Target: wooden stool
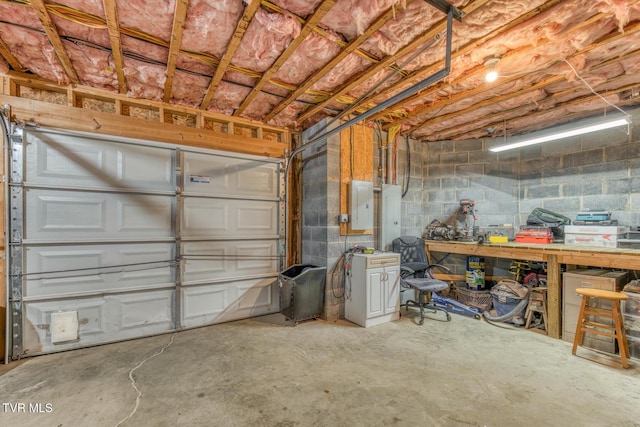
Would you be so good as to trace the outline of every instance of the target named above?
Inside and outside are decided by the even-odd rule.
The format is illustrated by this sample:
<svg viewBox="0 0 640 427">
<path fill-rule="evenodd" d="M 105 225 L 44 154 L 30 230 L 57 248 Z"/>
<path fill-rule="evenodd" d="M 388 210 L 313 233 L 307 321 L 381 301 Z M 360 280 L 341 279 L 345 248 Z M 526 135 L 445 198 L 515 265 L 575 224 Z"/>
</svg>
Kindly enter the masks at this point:
<svg viewBox="0 0 640 427">
<path fill-rule="evenodd" d="M 531 324 L 535 313 L 540 313 L 542 322 L 537 325 L 532 326 L 536 328 L 542 326 L 542 330 L 534 329 L 534 331 L 547 334 L 546 327 L 548 322 L 547 319 L 547 305 L 546 303 L 547 287 L 538 287 L 530 289 L 529 300 L 525 316 L 526 321 L 525 328 L 528 329 L 532 327 Z"/>
<path fill-rule="evenodd" d="M 629 349 L 620 309 L 620 300 L 627 300 L 627 295 L 617 292 L 588 288 L 577 288 L 575 292 L 583 297 L 581 303 L 573 346 L 572 354 L 575 355 L 578 345 L 583 345 L 584 333 L 591 333 L 611 337 L 617 340 L 621 358 L 622 368 L 628 368 L 627 359 L 630 356 Z M 612 308 L 610 309 L 589 306 L 591 298 L 605 299 L 611 302 Z M 607 318 L 613 320 L 613 326 L 590 321 L 586 318 L 590 315 L 597 317 Z M 606 332 L 595 328 L 606 329 Z"/>
</svg>

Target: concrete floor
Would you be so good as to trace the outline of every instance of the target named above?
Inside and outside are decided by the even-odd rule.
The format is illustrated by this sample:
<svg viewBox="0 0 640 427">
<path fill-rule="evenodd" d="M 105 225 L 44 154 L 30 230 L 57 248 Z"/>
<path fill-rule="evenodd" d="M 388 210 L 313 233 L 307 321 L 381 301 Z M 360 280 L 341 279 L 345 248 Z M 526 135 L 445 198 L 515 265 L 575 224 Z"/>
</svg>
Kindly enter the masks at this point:
<svg viewBox="0 0 640 427">
<path fill-rule="evenodd" d="M 288 326 L 282 315 L 278 314 L 160 336 L 32 358 L 0 376 L 0 426 L 115 426 L 122 421 L 125 426 L 584 426 L 640 426 L 640 360 L 624 371 L 597 353 L 581 349 L 572 357 L 570 344 L 529 331 L 502 329 L 479 320 L 454 315 L 450 323 L 428 319 L 422 327 L 414 323 L 412 314 L 397 321 L 365 329 L 347 322 L 305 321 L 294 327 Z M 142 395 L 134 414 L 137 393 L 129 379 L 131 373 Z M 11 412 L 20 402 L 25 404 L 26 412 Z M 29 404 L 38 404 L 41 412 L 29 413 Z M 164 348 L 162 353 L 139 364 Z"/>
</svg>

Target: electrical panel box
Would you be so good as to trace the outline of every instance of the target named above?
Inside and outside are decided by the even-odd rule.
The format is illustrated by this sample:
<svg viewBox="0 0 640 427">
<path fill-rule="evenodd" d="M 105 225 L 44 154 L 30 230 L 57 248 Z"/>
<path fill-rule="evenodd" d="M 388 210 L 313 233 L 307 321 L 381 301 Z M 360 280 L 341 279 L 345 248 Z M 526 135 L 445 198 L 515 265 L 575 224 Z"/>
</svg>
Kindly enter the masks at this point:
<svg viewBox="0 0 640 427">
<path fill-rule="evenodd" d="M 389 250 L 391 244 L 393 240 L 401 235 L 401 205 L 402 191 L 400 185 L 382 184 L 380 215 L 380 240 L 379 242 L 381 250 Z"/>
<path fill-rule="evenodd" d="M 359 181 L 351 181 L 350 189 L 351 196 L 350 200 L 351 218 L 351 230 L 368 230 L 373 229 L 374 194 L 373 189 L 373 182 Z"/>
</svg>

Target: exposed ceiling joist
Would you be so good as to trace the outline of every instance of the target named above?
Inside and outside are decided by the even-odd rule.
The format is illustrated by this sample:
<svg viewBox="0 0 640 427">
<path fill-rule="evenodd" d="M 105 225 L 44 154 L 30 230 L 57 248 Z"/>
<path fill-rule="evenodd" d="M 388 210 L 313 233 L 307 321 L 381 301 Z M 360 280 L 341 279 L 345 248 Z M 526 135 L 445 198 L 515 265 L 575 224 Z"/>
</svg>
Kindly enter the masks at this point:
<svg viewBox="0 0 640 427">
<path fill-rule="evenodd" d="M 306 120 L 321 111 L 326 106 L 337 99 L 339 97 L 344 95 L 359 85 L 365 82 L 377 73 L 393 63 L 399 58 L 409 54 L 434 38 L 446 28 L 446 19 L 442 19 L 438 24 L 418 37 L 398 51 L 396 54 L 386 57 L 363 73 L 357 75 L 350 79 L 345 83 L 326 100 L 302 113 L 298 119 L 300 121 Z M 471 13 L 491 0 L 476 0 L 462 9 L 465 15 Z"/>
<path fill-rule="evenodd" d="M 284 100 L 274 107 L 270 113 L 265 116 L 264 120 L 269 121 L 299 97 L 314 84 L 319 81 L 323 77 L 344 59 L 348 55 L 354 51 L 373 34 L 381 28 L 390 20 L 394 18 L 399 11 L 401 5 L 398 3 L 390 8 L 381 16 L 365 31 L 361 35 L 354 39 L 337 55 L 324 66 L 305 81 Z M 408 4 L 417 0 L 406 0 Z"/>
<path fill-rule="evenodd" d="M 218 64 L 215 72 L 200 106 L 201 109 L 207 109 L 215 92 L 223 77 L 245 33 L 255 14 L 260 6 L 260 1 L 254 1 L 246 5 L 242 16 L 236 25 L 236 28 L 228 44 L 224 54 Z"/>
<path fill-rule="evenodd" d="M 0 54 L 15 71 L 23 71 L 24 68 L 17 58 L 13 55 L 11 51 L 0 37 Z"/>
<path fill-rule="evenodd" d="M 188 5 L 188 0 L 177 0 L 175 6 L 174 18 L 170 43 L 164 91 L 163 100 L 165 102 L 169 102 L 171 95 L 171 90 L 176 69 L 176 65 L 182 42 L 182 38 L 184 26 Z"/>
<path fill-rule="evenodd" d="M 452 60 L 462 56 L 477 48 L 494 37 L 509 30 L 522 23 L 539 13 L 549 9 L 563 0 L 551 0 L 524 14 L 480 38 L 476 39 L 462 47 L 455 50 L 452 54 Z M 401 79 L 379 93 L 370 96 L 362 100 L 362 104 L 366 105 L 372 102 L 374 98 L 385 98 L 391 96 L 396 92 L 421 80 L 428 75 L 432 74 L 435 70 L 442 66 L 444 61 L 442 60 L 434 64 L 419 69 L 411 73 L 407 78 Z M 408 104 L 412 101 L 406 100 L 372 117 L 371 120 L 376 120 L 389 114 L 388 110 L 404 105 Z M 393 123 L 385 126 L 387 128 L 398 125 L 397 120 Z"/>
<path fill-rule="evenodd" d="M 483 138 L 489 135 L 483 126 L 507 119 L 510 134 L 570 119 L 576 111 L 585 118 L 598 112 L 590 105 L 569 104 L 573 98 L 589 103 L 583 79 L 603 93 L 630 88 L 606 99 L 640 105 L 640 71 L 636 51 L 640 50 L 640 0 L 599 1 L 583 0 L 410 0 L 403 1 L 331 0 L 227 0 L 219 2 L 176 0 L 154 3 L 137 0 L 47 0 L 2 1 L 0 29 L 0 68 L 6 73 L 22 70 L 33 78 L 63 83 L 57 94 L 67 93 L 69 81 L 135 98 L 139 100 L 167 100 L 163 104 L 178 107 L 197 105 L 203 110 L 302 131 L 326 116 L 381 122 L 383 129 L 400 125 L 400 132 L 425 142 L 443 138 Z M 456 10 L 463 21 L 454 23 L 447 79 L 429 80 L 443 65 L 444 10 Z M 485 83 L 486 58 L 500 57 L 497 82 Z M 548 109 L 549 122 L 531 121 L 539 109 Z M 579 76 L 575 77 L 563 61 L 568 57 Z M 310 36 L 310 27 L 318 32 Z M 554 95 L 566 91 L 560 99 Z"/>
<path fill-rule="evenodd" d="M 509 137 L 510 130 L 514 128 L 512 123 L 526 118 L 527 123 L 537 120 L 543 121 L 546 127 L 552 126 L 583 117 L 585 112 L 590 113 L 605 110 L 606 105 L 593 106 L 601 99 L 589 91 L 589 94 L 569 101 L 557 103 L 555 106 L 577 110 L 564 116 L 550 119 L 547 111 L 538 109 L 535 105 L 531 104 L 505 112 L 499 112 L 487 115 L 478 124 L 487 129 L 482 137 L 502 137 L 506 133 Z M 478 138 L 478 126 L 471 129 L 462 129 L 455 127 L 450 128 L 438 134 L 437 140 Z M 520 134 L 539 129 L 538 126 L 518 126 L 514 127 Z M 618 94 L 630 88 L 626 86 L 617 90 L 606 92 L 609 96 Z M 557 99 L 566 94 L 553 94 L 550 99 Z M 495 129 L 495 134 L 489 134 L 489 129 Z M 624 102 L 619 104 L 624 107 Z"/>
<path fill-rule="evenodd" d="M 287 47 L 274 63 L 261 77 L 234 113 L 235 116 L 239 116 L 249 105 L 269 81 L 279 70 L 296 50 L 314 28 L 336 3 L 336 0 L 324 0 L 316 9 L 313 14 L 305 23 L 301 29 L 300 33 Z"/>
<path fill-rule="evenodd" d="M 54 48 L 58 58 L 68 77 L 71 82 L 76 84 L 79 83 L 79 78 L 68 55 L 55 25 L 52 21 L 45 5 L 44 0 L 31 0 L 31 5 L 41 22 L 50 42 Z"/>
<path fill-rule="evenodd" d="M 124 72 L 124 64 L 119 24 L 116 1 L 114 0 L 103 0 L 103 4 L 105 12 L 107 26 L 111 45 L 111 49 L 115 66 L 115 69 L 118 80 L 119 93 L 127 93 L 127 87 L 126 78 Z"/>
<path fill-rule="evenodd" d="M 558 82 L 564 79 L 564 75 L 553 77 L 541 81 L 531 86 L 515 92 L 510 92 L 506 95 L 502 96 L 493 96 L 489 99 L 476 103 L 472 106 L 458 110 L 453 113 L 445 115 L 448 120 L 454 117 L 462 116 L 485 105 L 489 105 L 524 94 L 534 88 L 538 89 Z M 495 91 L 497 90 L 495 85 L 485 85 L 471 91 L 467 91 L 463 94 L 458 94 L 436 103 L 430 103 L 419 106 L 412 111 L 412 115 L 415 117 L 430 111 L 442 110 L 445 107 L 460 101 L 467 97 L 490 90 Z M 586 48 L 572 54 L 568 59 L 580 55 L 597 48 L 604 46 L 617 40 L 624 35 L 633 34 L 640 31 L 640 22 L 629 26 L 621 33 L 615 36 L 606 37 L 596 43 L 591 44 Z M 435 122 L 440 122 L 445 120 L 444 116 L 439 116 L 434 119 L 429 119 L 419 124 L 412 126 L 402 133 L 411 134 L 418 130 Z M 521 74 L 515 76 L 502 78 L 500 83 L 503 85 L 523 78 Z M 424 97 L 431 95 L 439 89 L 438 88 L 432 88 L 411 101 L 415 102 Z M 385 126 L 386 130 L 394 125 L 400 124 L 403 120 L 397 120 Z M 582 27 L 585 23 L 580 23 L 569 31 L 574 31 Z M 525 54 L 532 49 L 531 48 L 518 53 Z M 595 17 L 588 21 L 596 22 L 599 17 Z M 475 74 L 479 74 L 485 71 L 480 68 Z M 628 55 L 618 59 L 618 61 L 628 58 Z M 460 78 L 468 78 L 468 75 Z M 453 85 L 458 82 L 452 82 Z"/>
</svg>

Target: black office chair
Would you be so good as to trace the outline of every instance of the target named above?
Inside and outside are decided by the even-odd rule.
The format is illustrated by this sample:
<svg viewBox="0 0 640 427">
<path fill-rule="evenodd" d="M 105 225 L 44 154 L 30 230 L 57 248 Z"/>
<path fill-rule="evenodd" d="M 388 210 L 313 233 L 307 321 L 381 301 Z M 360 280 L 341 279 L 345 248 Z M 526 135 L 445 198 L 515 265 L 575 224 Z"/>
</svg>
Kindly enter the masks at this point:
<svg viewBox="0 0 640 427">
<path fill-rule="evenodd" d="M 419 325 L 424 323 L 425 309 L 433 310 L 434 313 L 441 311 L 446 314 L 446 322 L 451 320 L 450 314 L 442 308 L 438 307 L 432 302 L 425 302 L 432 292 L 436 292 L 448 289 L 449 285 L 445 282 L 437 279 L 433 277 L 432 272 L 433 268 L 440 268 L 450 273 L 448 268 L 439 264 L 429 264 L 426 252 L 424 239 L 413 236 L 402 236 L 393 240 L 392 245 L 392 251 L 400 254 L 400 282 L 401 288 L 417 290 L 419 292 L 418 301 L 409 300 L 403 304 L 408 311 L 410 305 L 419 307 L 420 311 Z"/>
</svg>

